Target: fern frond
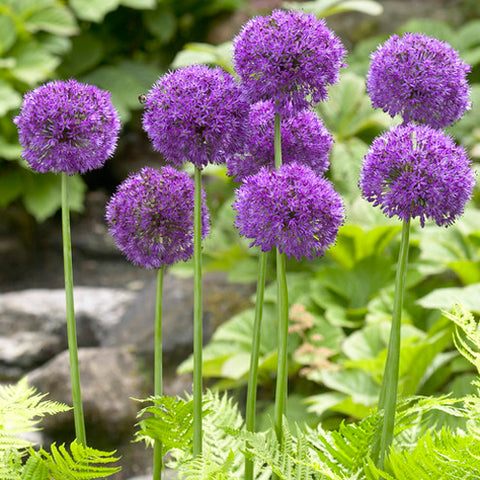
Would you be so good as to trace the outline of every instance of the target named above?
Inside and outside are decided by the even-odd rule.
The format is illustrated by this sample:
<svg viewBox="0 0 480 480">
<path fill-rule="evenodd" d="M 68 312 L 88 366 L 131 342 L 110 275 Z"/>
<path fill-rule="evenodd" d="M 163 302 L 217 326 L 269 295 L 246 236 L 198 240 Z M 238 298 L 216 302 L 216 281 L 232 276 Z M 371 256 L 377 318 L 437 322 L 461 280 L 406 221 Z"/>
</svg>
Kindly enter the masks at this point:
<svg viewBox="0 0 480 480">
<path fill-rule="evenodd" d="M 22 448 L 26 445 L 20 444 L 17 446 L 13 445 L 9 440 L 13 442 L 13 438 L 16 434 L 38 430 L 38 424 L 43 416 L 67 411 L 72 408 L 57 402 L 47 400 L 43 400 L 46 394 L 40 394 L 36 393 L 36 388 L 28 386 L 26 377 L 16 384 L 0 386 L 0 429 L 2 438 L 0 438 L 0 449 L 13 447 L 18 448 Z"/>
<path fill-rule="evenodd" d="M 401 480 L 407 479 L 424 480 L 435 478 L 471 480 L 477 480 L 480 476 L 480 443 L 475 437 L 457 435 L 448 430 L 443 430 L 439 433 L 430 432 L 421 439 L 412 451 L 391 451 L 385 470 L 392 474 L 394 479 Z"/>
<path fill-rule="evenodd" d="M 12 449 L 0 451 L 0 478 L 3 480 L 21 480 L 22 462 L 22 455 L 17 449 L 13 448 Z"/>
<path fill-rule="evenodd" d="M 288 422 L 285 420 L 282 427 L 282 441 L 279 442 L 273 429 L 263 432 L 254 433 L 250 432 L 238 432 L 237 435 L 245 439 L 245 450 L 247 455 L 255 461 L 260 476 L 272 472 L 281 480 L 309 480 L 313 479 L 346 480 L 345 476 L 334 473 L 327 464 L 315 458 L 315 450 L 312 445 L 309 437 L 297 428 L 296 435 L 293 435 L 288 426 Z"/>
<path fill-rule="evenodd" d="M 212 457 L 203 455 L 195 458 L 179 466 L 178 473 L 184 478 L 191 480 L 230 480 L 234 478 L 240 478 L 234 476 L 233 469 L 235 458 L 234 452 L 231 449 L 225 460 L 222 464 L 218 464 Z"/>
<path fill-rule="evenodd" d="M 64 480 L 89 480 L 107 477 L 119 471 L 121 467 L 111 466 L 120 459 L 114 456 L 115 452 L 106 452 L 94 449 L 90 447 L 79 444 L 74 441 L 70 445 L 70 454 L 64 445 L 57 446 L 52 444 L 50 453 L 41 448 L 38 452 L 31 450 L 31 456 L 41 461 L 47 468 L 51 477 Z"/>
<path fill-rule="evenodd" d="M 363 419 L 359 422 L 350 424 L 342 423 L 337 431 L 326 432 L 319 427 L 316 431 L 311 433 L 309 436 L 321 462 L 326 464 L 335 474 L 341 478 L 353 478 L 363 470 L 364 466 L 364 462 L 368 459 L 376 432 L 378 423 L 380 416 L 372 412 L 373 413 Z"/>
<path fill-rule="evenodd" d="M 148 444 L 152 444 L 154 439 L 161 442 L 165 453 L 173 449 L 178 449 L 190 451 L 192 446 L 193 420 L 193 401 L 183 399 L 179 397 L 172 397 L 162 396 L 160 397 L 150 397 L 143 402 L 151 402 L 154 404 L 139 411 L 137 415 L 137 419 L 149 415 L 137 423 L 139 430 L 135 435 L 137 441 L 144 441 Z"/>
<path fill-rule="evenodd" d="M 454 307 L 452 312 L 443 312 L 445 316 L 454 322 L 456 326 L 454 337 L 454 343 L 459 352 L 469 361 L 475 366 L 480 374 L 480 329 L 478 329 L 478 325 L 470 311 L 468 311 L 462 304 L 456 304 Z"/>
<path fill-rule="evenodd" d="M 46 464 L 38 457 L 30 456 L 24 467 L 22 475 L 20 480 L 50 480 L 50 475 L 49 470 Z"/>
</svg>

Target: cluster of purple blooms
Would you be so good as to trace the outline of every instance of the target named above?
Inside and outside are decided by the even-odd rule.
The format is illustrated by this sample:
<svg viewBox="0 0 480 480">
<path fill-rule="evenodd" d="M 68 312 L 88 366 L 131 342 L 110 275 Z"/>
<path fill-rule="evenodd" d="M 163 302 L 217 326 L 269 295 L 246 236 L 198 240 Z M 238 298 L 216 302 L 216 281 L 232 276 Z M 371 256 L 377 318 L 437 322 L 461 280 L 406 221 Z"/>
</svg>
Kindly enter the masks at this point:
<svg viewBox="0 0 480 480">
<path fill-rule="evenodd" d="M 343 221 L 343 208 L 337 193 L 323 176 L 329 165 L 328 155 L 333 143 L 331 135 L 310 107 L 327 98 L 327 87 L 337 81 L 346 51 L 339 39 L 315 16 L 298 12 L 275 10 L 271 15 L 250 19 L 234 40 L 234 65 L 241 81 L 218 68 L 196 65 L 168 73 L 159 79 L 146 96 L 143 126 L 156 150 L 178 168 L 188 161 L 201 170 L 209 163 L 227 163 L 229 174 L 241 182 L 234 205 L 239 232 L 265 251 L 275 247 L 295 258 L 320 256 L 332 244 Z M 470 107 L 467 75 L 469 67 L 448 44 L 420 34 L 391 37 L 372 54 L 367 87 L 373 106 L 403 118 L 403 124 L 376 138 L 363 162 L 360 184 L 364 197 L 378 206 L 389 216 L 397 215 L 402 219 L 419 218 L 422 226 L 429 217 L 439 225 L 449 225 L 461 214 L 473 188 L 474 178 L 466 152 L 439 129 L 452 124 Z M 26 94 L 20 115 L 15 118 L 25 159 L 34 170 L 74 174 L 101 167 L 115 149 L 120 125 L 118 116 L 110 101 L 110 94 L 95 87 L 70 80 L 49 83 Z M 132 262 L 149 268 L 188 259 L 192 251 L 192 231 L 193 187 L 186 178 L 169 167 L 158 171 L 145 169 L 127 179 L 119 188 L 107 208 L 107 221 L 118 246 Z M 281 138 L 283 165 L 274 169 L 274 118 L 281 117 Z M 207 210 L 203 204 L 203 234 L 208 230 Z"/>
<path fill-rule="evenodd" d="M 449 226 L 462 214 L 465 205 L 471 196 L 475 180 L 471 165 L 465 150 L 454 143 L 453 139 L 439 129 L 449 126 L 459 119 L 470 107 L 468 82 L 466 76 L 470 68 L 450 45 L 425 35 L 407 33 L 400 37 L 393 35 L 371 55 L 370 69 L 367 78 L 367 89 L 374 107 L 381 108 L 392 116 L 401 115 L 403 123 L 375 139 L 364 159 L 359 184 L 364 197 L 382 210 L 389 217 L 396 216 L 405 221 L 418 217 L 423 227 L 426 219 L 430 219 L 440 226 Z"/>
<path fill-rule="evenodd" d="M 20 114 L 13 120 L 18 129 L 20 142 L 23 146 L 23 157 L 32 169 L 42 173 L 50 172 L 64 172 L 68 174 L 83 173 L 89 170 L 100 168 L 113 153 L 116 147 L 120 124 L 119 117 L 110 100 L 110 93 L 91 85 L 83 84 L 72 79 L 67 81 L 53 81 L 37 88 L 25 95 Z"/>
<path fill-rule="evenodd" d="M 139 173 L 133 174 L 120 185 L 108 204 L 106 210 L 106 217 L 111 233 L 118 247 L 132 263 L 148 268 L 160 268 L 164 265 L 171 265 L 181 260 L 187 261 L 193 254 L 193 227 L 194 185 L 192 180 L 186 172 L 179 171 L 168 165 L 159 170 L 148 167 L 143 168 Z M 202 237 L 207 236 L 209 224 L 204 192 L 202 192 Z"/>
</svg>

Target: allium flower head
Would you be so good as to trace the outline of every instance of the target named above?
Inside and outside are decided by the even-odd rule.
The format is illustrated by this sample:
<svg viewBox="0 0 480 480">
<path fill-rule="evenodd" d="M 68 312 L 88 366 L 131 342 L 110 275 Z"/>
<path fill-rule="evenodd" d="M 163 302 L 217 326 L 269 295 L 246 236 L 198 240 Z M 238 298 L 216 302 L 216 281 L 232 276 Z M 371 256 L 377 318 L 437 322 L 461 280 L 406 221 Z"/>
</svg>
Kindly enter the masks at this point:
<svg viewBox="0 0 480 480">
<path fill-rule="evenodd" d="M 394 128 L 375 139 L 364 159 L 360 177 L 360 185 L 364 198 L 381 208 L 388 217 L 396 215 L 404 221 L 418 217 L 423 227 L 426 219 L 432 219 L 440 226 L 447 226 L 453 223 L 457 217 L 463 213 L 464 206 L 471 196 L 474 183 L 474 174 L 465 150 L 454 143 L 453 139 L 442 131 L 426 126 L 408 124 Z"/>
<path fill-rule="evenodd" d="M 314 173 L 309 167 L 296 163 L 291 163 L 272 170 L 264 167 L 255 175 L 247 177 L 242 185 L 237 191 L 237 196 L 233 206 L 237 213 L 235 224 L 240 234 L 253 240 L 250 246 L 258 246 L 265 252 L 276 247 L 289 257 L 294 256 L 298 261 L 304 256 L 309 259 L 323 255 L 326 249 L 334 243 L 339 229 L 343 222 L 344 212 L 341 199 L 328 180 Z"/>
<path fill-rule="evenodd" d="M 73 79 L 65 81 L 53 81 L 37 88 L 25 95 L 20 114 L 13 120 L 18 129 L 20 142 L 23 147 L 23 156 L 33 170 L 40 172 L 64 172 L 68 174 L 83 173 L 89 170 L 102 167 L 104 163 L 114 152 L 120 128 L 119 117 L 110 100 L 110 94 L 94 86 L 80 83 Z"/>
<path fill-rule="evenodd" d="M 143 168 L 139 173 L 133 174 L 120 185 L 106 207 L 106 217 L 110 232 L 119 248 L 132 263 L 148 268 L 159 268 L 165 265 L 170 265 L 180 260 L 187 260 L 193 255 L 193 241 L 194 183 L 186 172 L 180 172 L 169 166 L 164 166 L 161 171 L 148 167 Z M 205 203 L 205 197 L 202 191 L 202 237 L 208 235 L 208 213 Z"/>
<path fill-rule="evenodd" d="M 400 37 L 393 35 L 371 55 L 371 63 L 367 78 L 367 90 L 371 98 L 373 107 L 382 109 L 393 117 L 399 113 L 406 122 L 414 121 L 438 128 L 442 128 L 450 125 L 460 118 L 466 110 L 470 108 L 469 95 L 469 88 L 466 76 L 471 67 L 464 62 L 450 45 L 431 37 L 416 33 L 407 33 Z"/>
<path fill-rule="evenodd" d="M 346 52 L 339 39 L 327 27 L 324 20 L 319 20 L 313 15 L 295 11 L 274 10 L 271 15 L 253 18 L 245 24 L 240 32 L 234 39 L 234 65 L 249 99 L 253 103 L 263 100 L 271 100 L 275 102 L 276 113 L 287 113 L 308 107 L 327 98 L 327 86 L 338 81 L 340 67 L 344 66 L 343 59 Z"/>
<path fill-rule="evenodd" d="M 243 98 L 240 87 L 233 77 L 219 68 L 210 68 L 204 65 L 193 65 L 169 73 L 160 78 L 146 96 L 143 120 L 143 127 L 152 142 L 154 148 L 163 154 L 168 161 L 180 166 L 186 161 L 190 161 L 199 168 L 203 168 L 209 163 L 224 163 L 228 155 L 237 150 L 243 141 L 244 125 L 248 112 L 248 105 Z"/>
<path fill-rule="evenodd" d="M 284 118 L 281 125 L 282 155 L 282 163 L 291 163 L 295 161 L 310 166 L 314 172 L 320 174 L 326 171 L 329 166 L 328 154 L 333 142 L 332 137 L 318 116 L 312 110 L 304 109 L 292 116 Z M 227 160 L 228 170 L 229 175 L 236 176 L 238 181 L 242 181 L 246 176 L 256 174 L 262 166 L 274 166 L 274 107 L 272 102 L 259 102 L 251 106 L 248 123 L 248 133 L 243 152 L 234 155 Z"/>
</svg>

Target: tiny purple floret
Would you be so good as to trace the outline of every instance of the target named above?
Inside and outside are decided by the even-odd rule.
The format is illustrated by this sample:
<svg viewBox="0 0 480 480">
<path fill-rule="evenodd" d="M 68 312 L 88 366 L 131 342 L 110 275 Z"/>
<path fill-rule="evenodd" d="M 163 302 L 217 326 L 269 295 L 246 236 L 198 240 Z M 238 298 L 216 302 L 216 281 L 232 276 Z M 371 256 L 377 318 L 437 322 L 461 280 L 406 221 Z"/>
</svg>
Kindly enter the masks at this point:
<svg viewBox="0 0 480 480">
<path fill-rule="evenodd" d="M 295 162 L 307 165 L 316 173 L 320 174 L 326 171 L 329 166 L 328 155 L 333 143 L 332 137 L 319 117 L 312 110 L 304 109 L 289 117 L 282 118 L 281 129 L 282 155 L 282 163 L 289 163 Z M 272 102 L 259 102 L 251 106 L 248 123 L 248 133 L 243 152 L 234 155 L 227 160 L 229 176 L 236 176 L 236 181 L 241 181 L 247 176 L 257 173 L 262 166 L 274 167 L 274 107 Z"/>
<path fill-rule="evenodd" d="M 328 95 L 327 86 L 338 82 L 340 67 L 345 66 L 343 59 L 346 53 L 342 44 L 332 31 L 327 28 L 324 20 L 319 20 L 313 15 L 295 11 L 274 10 L 271 15 L 255 17 L 248 21 L 234 40 L 234 66 L 241 79 L 242 85 L 251 103 L 268 100 L 274 101 L 276 113 L 283 114 L 290 114 L 325 100 Z"/>
<path fill-rule="evenodd" d="M 250 246 L 259 246 L 264 253 L 276 247 L 288 257 L 294 256 L 298 260 L 305 257 L 311 260 L 324 254 L 325 250 L 335 242 L 338 231 L 344 220 L 344 209 L 340 197 L 329 181 L 322 176 L 315 174 L 308 166 L 295 163 L 290 163 L 273 170 L 264 167 L 255 175 L 247 177 L 239 189 L 233 207 L 237 212 L 235 224 L 241 235 L 253 240 Z"/>
<path fill-rule="evenodd" d="M 131 263 L 147 268 L 159 268 L 165 265 L 171 265 L 180 260 L 186 261 L 193 255 L 194 201 L 194 183 L 186 172 L 180 172 L 169 166 L 165 166 L 160 171 L 146 166 L 138 173 L 132 174 L 120 185 L 106 207 L 106 218 L 110 233 L 118 247 Z M 205 195 L 202 191 L 202 238 L 208 234 L 209 217 L 205 202 Z"/>
<path fill-rule="evenodd" d="M 161 76 L 146 96 L 145 109 L 143 117 L 143 127 L 150 139 L 155 150 L 163 154 L 166 160 L 179 167 L 185 162 L 190 162 L 201 169 L 209 163 L 225 163 L 227 157 L 239 149 L 243 141 L 244 127 L 248 112 L 248 104 L 244 99 L 239 85 L 233 77 L 219 68 L 210 68 L 205 65 L 192 65 Z"/>
<path fill-rule="evenodd" d="M 463 212 L 465 205 L 472 195 L 472 191 L 475 181 L 471 164 L 464 148 L 456 145 L 452 138 L 442 131 L 423 125 L 409 124 L 393 128 L 374 140 L 364 159 L 360 177 L 360 185 L 364 198 L 380 208 L 389 217 L 396 216 L 405 221 L 418 217 L 423 228 L 426 219 L 432 219 L 439 226 L 450 226 Z"/>
<path fill-rule="evenodd" d="M 437 128 L 447 127 L 459 119 L 471 106 L 469 99 L 470 92 L 466 76 L 471 67 L 464 62 L 450 45 L 431 37 L 416 33 L 406 33 L 401 37 L 393 35 L 371 55 L 371 63 L 367 78 L 367 90 L 371 98 L 373 107 L 382 109 L 393 117 L 398 114 L 402 116 L 405 123 L 413 121 Z"/>
<path fill-rule="evenodd" d="M 32 169 L 41 172 L 64 172 L 68 174 L 83 173 L 89 170 L 100 168 L 113 153 L 116 147 L 120 125 L 119 117 L 111 102 L 109 93 L 94 86 L 80 83 L 73 79 L 65 81 L 52 81 L 25 94 L 20 114 L 13 120 L 18 129 L 20 143 L 23 147 L 22 155 Z"/>
</svg>

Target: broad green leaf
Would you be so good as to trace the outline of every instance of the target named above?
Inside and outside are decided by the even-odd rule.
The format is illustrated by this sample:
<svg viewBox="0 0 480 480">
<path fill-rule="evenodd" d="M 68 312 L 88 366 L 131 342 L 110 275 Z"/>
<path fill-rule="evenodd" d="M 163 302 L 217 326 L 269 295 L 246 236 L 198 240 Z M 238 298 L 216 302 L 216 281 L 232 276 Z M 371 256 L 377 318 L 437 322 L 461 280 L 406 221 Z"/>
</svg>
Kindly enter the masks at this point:
<svg viewBox="0 0 480 480">
<path fill-rule="evenodd" d="M 22 98 L 20 94 L 7 82 L 0 79 L 0 116 L 5 115 L 8 111 L 16 108 L 20 106 L 22 102 Z M 1 156 L 1 149 L 0 154 Z"/>
<path fill-rule="evenodd" d="M 449 310 L 459 303 L 463 305 L 468 310 L 480 314 L 480 283 L 476 283 L 465 287 L 460 287 L 440 288 L 433 291 L 416 302 L 424 308 L 435 308 L 445 310 Z"/>
<path fill-rule="evenodd" d="M 480 19 L 476 19 L 468 22 L 461 26 L 461 27 L 456 34 L 456 45 L 460 52 L 463 57 L 463 51 L 480 44 Z"/>
<path fill-rule="evenodd" d="M 124 6 L 136 9 L 154 9 L 156 5 L 156 0 L 120 0 L 120 4 Z"/>
<path fill-rule="evenodd" d="M 358 181 L 363 158 L 367 152 L 369 146 L 355 136 L 346 140 L 335 143 L 330 156 L 330 177 L 338 192 L 343 196 L 345 200 L 350 201 L 356 198 L 360 195 L 360 191 L 358 187 Z"/>
<path fill-rule="evenodd" d="M 64 73 L 65 71 L 65 76 L 71 76 L 75 77 L 84 73 L 90 70 L 94 67 L 99 64 L 103 57 L 104 53 L 104 46 L 101 41 L 100 38 L 88 32 L 83 32 L 79 35 L 72 39 L 72 47 L 70 52 L 64 56 L 61 68 Z"/>
<path fill-rule="evenodd" d="M 340 404 L 348 398 L 348 394 L 333 391 L 307 397 L 306 397 L 304 401 L 308 406 L 307 410 L 315 413 L 319 416 L 323 414 L 328 410 Z"/>
<path fill-rule="evenodd" d="M 61 207 L 61 177 L 52 173 L 40 174 L 34 174 L 33 172 L 27 180 L 23 197 L 23 202 L 28 212 L 35 217 L 37 221 L 41 222 L 55 213 Z M 69 179 L 69 206 L 72 211 L 81 211 L 83 208 L 83 198 L 86 187 L 82 179 L 78 176 L 71 176 Z"/>
<path fill-rule="evenodd" d="M 356 135 L 366 129 L 376 128 L 380 131 L 391 125 L 392 121 L 388 115 L 381 111 L 373 109 L 369 98 L 366 92 L 365 79 L 352 73 L 347 72 L 342 75 L 340 81 L 329 89 L 329 97 L 328 101 L 318 105 L 317 110 L 328 128 L 335 133 L 335 137 L 336 141 L 344 140 Z"/>
<path fill-rule="evenodd" d="M 368 406 L 373 406 L 377 401 L 380 389 L 380 385 L 376 384 L 366 372 L 356 369 L 343 369 L 338 371 L 324 371 L 320 372 L 316 380 L 320 380 L 323 384 L 333 390 L 346 394 L 351 397 L 354 403 L 362 404 Z"/>
<path fill-rule="evenodd" d="M 153 12 L 146 12 L 144 16 L 145 27 L 163 43 L 167 43 L 172 40 L 177 30 L 177 19 L 171 8 L 165 5 L 159 5 L 157 9 Z"/>
<path fill-rule="evenodd" d="M 22 171 L 18 168 L 15 168 L 6 170 L 8 169 L 2 170 L 0 177 L 0 207 L 6 207 L 10 203 L 21 195 L 23 188 L 23 178 Z"/>
<path fill-rule="evenodd" d="M 71 12 L 67 7 L 59 7 L 57 6 L 36 11 L 25 20 L 25 26 L 30 32 L 35 33 L 39 31 L 45 31 L 56 35 L 69 36 L 77 34 L 79 31 L 75 18 Z"/>
<path fill-rule="evenodd" d="M 63 57 L 66 53 L 70 51 L 72 43 L 70 37 L 62 36 L 51 34 L 45 34 L 41 35 L 41 39 L 39 43 L 40 47 L 49 53 L 58 56 Z"/>
<path fill-rule="evenodd" d="M 416 32 L 431 36 L 443 41 L 447 42 L 454 46 L 456 35 L 452 28 L 445 22 L 428 18 L 414 18 L 401 26 L 397 33 L 401 34 L 408 32 Z"/>
<path fill-rule="evenodd" d="M 232 60 L 232 42 L 229 41 L 218 45 L 212 45 L 204 43 L 190 43 L 185 45 L 183 50 L 182 50 L 177 54 L 172 63 L 172 68 L 179 68 L 195 64 L 203 64 L 218 65 L 228 72 L 234 73 L 234 70 Z"/>
<path fill-rule="evenodd" d="M 158 72 L 151 66 L 143 63 L 130 61 L 124 61 L 116 65 L 103 66 L 81 78 L 83 82 L 96 85 L 102 89 L 110 91 L 112 96 L 112 102 L 117 109 L 123 122 L 127 122 L 130 117 L 130 110 L 139 109 L 141 105 L 138 100 L 138 95 L 148 91 L 158 76 Z"/>
<path fill-rule="evenodd" d="M 12 55 L 16 56 L 16 65 L 10 71 L 15 78 L 31 86 L 34 86 L 52 76 L 56 67 L 60 64 L 60 59 L 44 50 L 36 43 L 32 41 L 17 48 L 12 51 Z"/>
<path fill-rule="evenodd" d="M 401 230 L 401 226 L 397 225 L 389 226 L 378 226 L 369 230 L 363 230 L 361 227 L 353 225 L 345 225 L 340 229 L 336 244 L 328 252 L 329 257 L 334 258 L 338 264 L 347 269 L 352 269 L 356 263 L 363 259 L 368 257 L 383 256 L 384 251 L 391 243 Z"/>
<path fill-rule="evenodd" d="M 18 160 L 21 156 L 22 147 L 18 143 L 12 144 L 8 142 L 5 138 L 0 136 L 0 158 L 8 160 Z"/>
<path fill-rule="evenodd" d="M 96 22 L 98 23 L 102 21 L 107 13 L 114 10 L 119 6 L 120 0 L 70 0 L 70 5 L 79 19 Z"/>
<path fill-rule="evenodd" d="M 379 256 L 373 256 L 364 258 L 355 264 L 351 270 L 347 270 L 337 267 L 328 267 L 320 271 L 317 276 L 323 285 L 331 289 L 337 294 L 348 301 L 348 306 L 352 308 L 358 308 L 365 307 L 374 295 L 381 289 L 393 281 L 394 277 L 394 273 L 391 261 Z"/>
<path fill-rule="evenodd" d="M 0 33 L 1 31 L 0 40 L 0 55 L 2 55 L 10 49 L 15 42 L 17 36 L 17 32 L 13 20 L 8 16 L 4 15 L 0 15 Z"/>
<path fill-rule="evenodd" d="M 313 0 L 315 1 L 299 2 L 285 2 L 281 5 L 286 9 L 299 10 L 309 13 L 313 13 L 319 17 L 326 17 L 338 13 L 355 11 L 371 15 L 380 15 L 383 11 L 382 5 L 378 2 L 371 0 Z"/>
</svg>

